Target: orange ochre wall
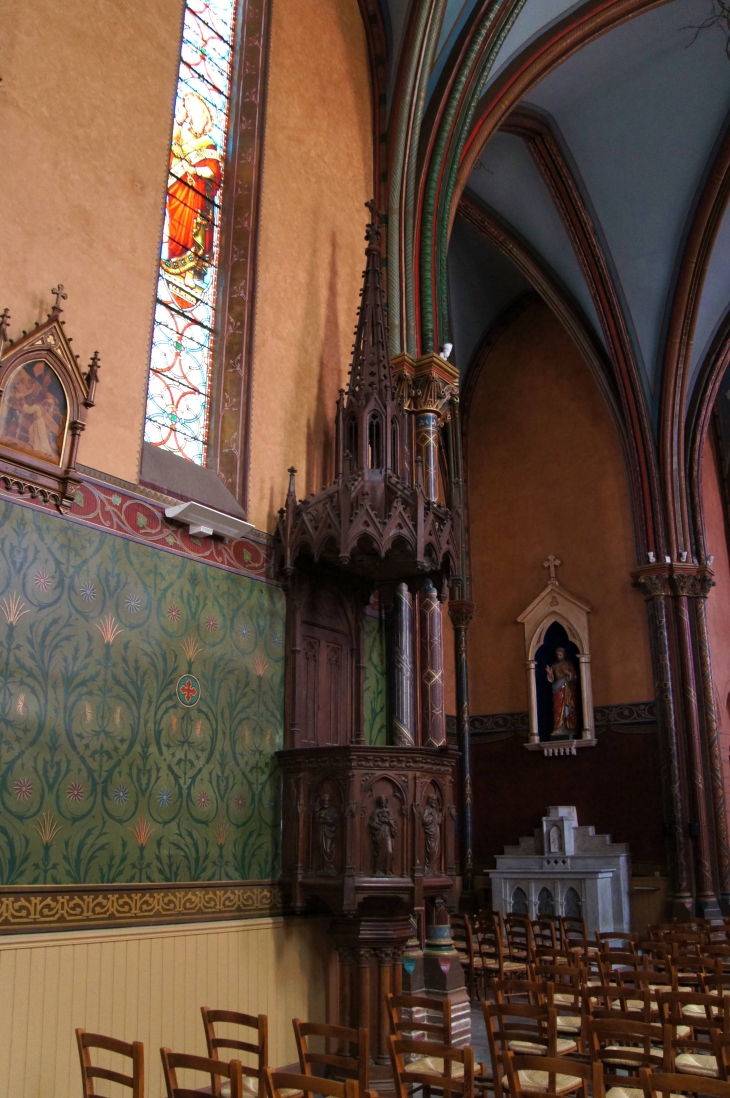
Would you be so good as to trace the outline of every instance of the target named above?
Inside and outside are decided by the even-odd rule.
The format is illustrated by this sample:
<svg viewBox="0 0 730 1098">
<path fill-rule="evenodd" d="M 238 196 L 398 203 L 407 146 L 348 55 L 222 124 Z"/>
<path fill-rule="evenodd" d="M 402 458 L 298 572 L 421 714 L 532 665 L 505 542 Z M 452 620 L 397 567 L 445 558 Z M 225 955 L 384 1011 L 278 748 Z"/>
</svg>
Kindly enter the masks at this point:
<svg viewBox="0 0 730 1098">
<path fill-rule="evenodd" d="M 263 176 L 254 359 L 249 507 L 249 518 L 258 528 L 271 529 L 286 492 L 288 465 L 298 467 L 297 491 L 302 496 L 330 481 L 335 407 L 338 389 L 346 382 L 364 261 L 365 202 L 372 196 L 372 123 L 366 40 L 356 0 L 274 0 Z"/>
<path fill-rule="evenodd" d="M 702 464 L 702 495 L 707 551 L 715 557 L 712 566 L 715 577 L 715 586 L 707 599 L 707 612 L 713 668 L 713 676 L 717 696 L 725 789 L 730 796 L 730 767 L 728 757 L 730 746 L 730 646 L 728 638 L 728 623 L 730 619 L 730 565 L 722 498 L 715 450 L 709 439 L 705 442 Z"/>
<path fill-rule="evenodd" d="M 498 338 L 483 366 L 469 408 L 467 461 L 466 465 L 473 597 L 477 609 L 469 632 L 470 707 L 473 714 L 527 710 L 524 629 L 516 620 L 543 588 L 549 576 L 542 564 L 552 552 L 562 561 L 558 579 L 572 593 L 589 602 L 594 705 L 651 700 L 653 695 L 648 628 L 643 598 L 631 587 L 630 573 L 636 562 L 627 476 L 617 432 L 595 382 L 570 337 L 542 302 L 529 305 Z"/>
<path fill-rule="evenodd" d="M 0 159 L 0 194 L 5 195 L 0 276 L 0 310 L 7 305 L 11 314 L 11 338 L 45 318 L 53 301 L 50 289 L 61 281 L 69 296 L 63 304 L 67 331 L 84 366 L 97 348 L 102 358 L 96 405 L 80 442 L 79 461 L 131 481 L 137 480 L 143 424 L 150 341 L 183 6 L 182 0 L 138 0 L 134 5 L 118 0 L 35 0 L 8 5 L 3 35 L 0 119 L 5 154 Z"/>
</svg>

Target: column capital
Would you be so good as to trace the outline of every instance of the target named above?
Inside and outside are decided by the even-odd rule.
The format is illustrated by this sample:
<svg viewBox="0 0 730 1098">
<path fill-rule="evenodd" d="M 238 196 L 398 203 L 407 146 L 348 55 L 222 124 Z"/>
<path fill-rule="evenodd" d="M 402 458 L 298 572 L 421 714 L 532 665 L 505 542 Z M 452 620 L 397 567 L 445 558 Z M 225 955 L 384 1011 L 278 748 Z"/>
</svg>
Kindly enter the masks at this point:
<svg viewBox="0 0 730 1098">
<path fill-rule="evenodd" d="M 651 598 L 668 596 L 700 598 L 706 598 L 715 583 L 714 574 L 709 566 L 690 563 L 670 563 L 662 564 L 658 563 L 645 565 L 631 573 L 632 585 L 640 590 L 645 598 Z"/>
<path fill-rule="evenodd" d="M 415 360 L 405 351 L 392 357 L 391 363 L 398 397 L 407 410 L 416 413 L 430 412 L 442 417 L 449 402 L 453 399 L 458 399 L 459 371 L 455 367 L 436 353 L 430 353 Z"/>
<path fill-rule="evenodd" d="M 472 619 L 475 609 L 475 604 L 469 600 L 455 599 L 450 599 L 448 605 L 448 612 L 454 628 L 466 629 L 469 625 Z"/>
</svg>

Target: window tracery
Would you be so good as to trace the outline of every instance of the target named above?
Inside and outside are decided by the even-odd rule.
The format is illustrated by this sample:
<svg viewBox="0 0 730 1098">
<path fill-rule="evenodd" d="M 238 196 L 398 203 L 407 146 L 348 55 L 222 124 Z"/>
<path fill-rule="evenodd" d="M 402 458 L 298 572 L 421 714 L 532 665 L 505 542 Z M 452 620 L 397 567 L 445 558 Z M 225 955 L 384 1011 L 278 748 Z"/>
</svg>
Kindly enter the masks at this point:
<svg viewBox="0 0 730 1098">
<path fill-rule="evenodd" d="M 172 139 L 150 365 L 144 440 L 201 465 L 205 464 L 210 412 L 210 397 L 221 223 L 221 190 L 223 186 L 229 115 L 236 0 L 186 0 Z"/>
</svg>

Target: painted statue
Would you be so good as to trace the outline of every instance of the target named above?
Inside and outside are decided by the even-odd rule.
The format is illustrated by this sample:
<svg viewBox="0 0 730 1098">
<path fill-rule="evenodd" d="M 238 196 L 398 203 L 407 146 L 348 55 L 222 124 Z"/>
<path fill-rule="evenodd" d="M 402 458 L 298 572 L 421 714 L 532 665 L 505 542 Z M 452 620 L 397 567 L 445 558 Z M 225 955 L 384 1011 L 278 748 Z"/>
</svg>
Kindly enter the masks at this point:
<svg viewBox="0 0 730 1098">
<path fill-rule="evenodd" d="M 336 871 L 334 863 L 335 858 L 337 827 L 339 816 L 337 809 L 331 802 L 330 794 L 324 793 L 318 799 L 314 814 L 314 819 L 316 842 L 322 865 L 322 872 L 326 875 L 334 875 Z"/>
<path fill-rule="evenodd" d="M 577 676 L 573 662 L 566 658 L 566 650 L 560 646 L 556 651 L 556 661 L 546 669 L 548 681 L 552 684 L 553 726 L 551 737 L 563 737 L 576 735 L 578 727 L 577 696 Z"/>
<path fill-rule="evenodd" d="M 379 876 L 393 876 L 394 848 L 394 840 L 397 833 L 397 824 L 393 813 L 389 806 L 388 797 L 381 795 L 377 799 L 375 808 L 372 813 L 369 823 L 369 829 L 373 848 L 374 866 L 374 875 Z"/>
<path fill-rule="evenodd" d="M 427 875 L 439 872 L 439 862 L 441 847 L 441 828 L 443 817 L 437 796 L 432 794 L 428 796 L 422 819 L 425 836 L 425 871 Z"/>
<path fill-rule="evenodd" d="M 221 154 L 210 134 L 213 124 L 212 112 L 207 103 L 195 92 L 187 92 L 178 106 L 171 149 L 170 174 L 167 196 L 167 258 L 161 261 L 163 272 L 199 295 L 213 257 L 213 200 L 219 189 L 222 177 Z M 198 298 L 184 298 L 178 302 L 183 307 L 192 307 Z"/>
</svg>

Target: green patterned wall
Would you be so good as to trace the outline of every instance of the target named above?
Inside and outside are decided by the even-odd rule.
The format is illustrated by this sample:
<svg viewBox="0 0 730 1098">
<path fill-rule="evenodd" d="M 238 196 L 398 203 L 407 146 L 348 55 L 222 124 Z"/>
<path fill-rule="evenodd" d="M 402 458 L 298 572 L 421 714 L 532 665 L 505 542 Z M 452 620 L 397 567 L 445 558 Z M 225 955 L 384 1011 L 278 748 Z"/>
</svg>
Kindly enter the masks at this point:
<svg viewBox="0 0 730 1098">
<path fill-rule="evenodd" d="M 278 814 L 274 751 L 282 746 L 285 606 L 281 589 L 5 501 L 0 512 L 0 884 L 266 879 L 278 873 Z M 377 727 L 377 691 L 371 687 L 369 713 Z"/>
<path fill-rule="evenodd" d="M 365 662 L 364 689 L 364 721 L 365 743 L 371 746 L 378 746 L 387 744 L 385 699 L 386 695 L 386 671 L 385 640 L 383 623 L 377 618 L 366 615 L 364 619 L 364 644 Z"/>
</svg>

